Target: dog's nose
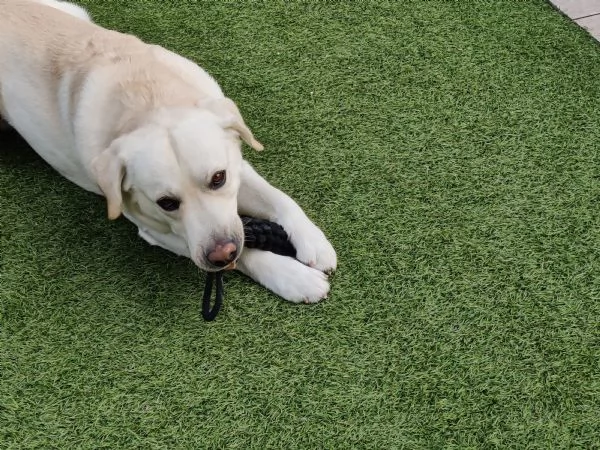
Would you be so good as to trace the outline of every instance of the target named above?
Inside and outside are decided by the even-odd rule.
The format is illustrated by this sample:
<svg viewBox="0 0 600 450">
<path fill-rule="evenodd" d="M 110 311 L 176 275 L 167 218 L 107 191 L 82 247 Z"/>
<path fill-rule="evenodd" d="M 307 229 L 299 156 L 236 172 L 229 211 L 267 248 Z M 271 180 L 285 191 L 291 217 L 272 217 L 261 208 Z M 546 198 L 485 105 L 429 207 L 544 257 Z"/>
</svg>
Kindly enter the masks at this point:
<svg viewBox="0 0 600 450">
<path fill-rule="evenodd" d="M 207 258 L 209 262 L 218 267 L 223 267 L 231 263 L 236 258 L 238 253 L 236 244 L 232 241 L 226 241 L 217 243 L 213 249 L 207 254 Z"/>
</svg>

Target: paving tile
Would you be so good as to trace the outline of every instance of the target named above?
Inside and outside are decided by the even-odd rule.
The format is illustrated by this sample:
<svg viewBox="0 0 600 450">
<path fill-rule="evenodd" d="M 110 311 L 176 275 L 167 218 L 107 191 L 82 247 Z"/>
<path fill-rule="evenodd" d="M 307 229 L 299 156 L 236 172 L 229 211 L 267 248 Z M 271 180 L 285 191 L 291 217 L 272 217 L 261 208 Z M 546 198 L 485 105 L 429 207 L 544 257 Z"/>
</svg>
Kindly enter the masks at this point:
<svg viewBox="0 0 600 450">
<path fill-rule="evenodd" d="M 598 40 L 600 40 L 600 14 L 575 20 L 575 22 L 584 28 L 594 37 Z"/>
<path fill-rule="evenodd" d="M 577 19 L 596 14 L 600 14 L 600 0 L 550 0 L 555 6 L 572 19 Z"/>
</svg>

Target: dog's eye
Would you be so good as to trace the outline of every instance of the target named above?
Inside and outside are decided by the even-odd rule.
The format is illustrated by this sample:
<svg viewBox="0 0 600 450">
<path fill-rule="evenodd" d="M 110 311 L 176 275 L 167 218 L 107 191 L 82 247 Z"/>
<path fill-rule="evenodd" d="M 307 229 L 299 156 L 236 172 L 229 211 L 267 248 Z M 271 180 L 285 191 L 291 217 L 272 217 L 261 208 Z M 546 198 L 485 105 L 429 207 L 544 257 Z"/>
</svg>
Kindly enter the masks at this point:
<svg viewBox="0 0 600 450">
<path fill-rule="evenodd" d="M 170 197 L 163 197 L 156 201 L 156 203 L 164 210 L 170 212 L 178 210 L 180 206 L 180 200 L 176 198 Z"/>
<path fill-rule="evenodd" d="M 221 187 L 225 184 L 226 178 L 226 171 L 222 170 L 224 171 L 219 171 L 214 174 L 211 180 L 210 184 L 210 188 L 213 189 L 217 189 Z"/>
</svg>

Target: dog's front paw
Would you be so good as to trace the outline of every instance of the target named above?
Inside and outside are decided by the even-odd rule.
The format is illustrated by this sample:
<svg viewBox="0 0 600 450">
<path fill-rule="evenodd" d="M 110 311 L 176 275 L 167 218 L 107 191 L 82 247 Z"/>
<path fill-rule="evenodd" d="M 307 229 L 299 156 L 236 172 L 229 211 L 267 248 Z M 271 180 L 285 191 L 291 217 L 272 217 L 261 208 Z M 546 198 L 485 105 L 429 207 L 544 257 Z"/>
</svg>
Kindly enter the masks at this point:
<svg viewBox="0 0 600 450">
<path fill-rule="evenodd" d="M 296 303 L 315 303 L 327 297 L 330 287 L 329 283 L 325 274 L 319 270 L 309 267 L 294 259 L 265 251 L 245 248 L 238 262 L 238 269 L 286 300 Z"/>
<path fill-rule="evenodd" d="M 302 264 L 294 260 L 288 259 L 296 264 L 288 270 L 281 279 L 280 288 L 278 294 L 285 299 L 291 302 L 298 303 L 316 303 L 327 297 L 330 287 L 327 277 L 323 272 L 308 266 Z"/>
<path fill-rule="evenodd" d="M 335 250 L 322 231 L 307 218 L 303 218 L 298 220 L 293 220 L 283 225 L 289 236 L 292 243 L 297 251 L 296 258 L 303 263 L 322 272 L 329 273 L 335 271 L 337 264 L 337 258 Z"/>
</svg>

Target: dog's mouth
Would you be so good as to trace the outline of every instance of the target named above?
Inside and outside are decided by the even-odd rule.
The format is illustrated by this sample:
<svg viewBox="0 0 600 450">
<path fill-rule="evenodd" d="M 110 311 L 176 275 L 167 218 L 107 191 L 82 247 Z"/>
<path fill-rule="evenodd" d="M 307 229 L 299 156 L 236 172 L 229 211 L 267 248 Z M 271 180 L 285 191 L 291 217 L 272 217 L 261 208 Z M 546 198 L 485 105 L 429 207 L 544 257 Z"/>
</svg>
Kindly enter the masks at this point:
<svg viewBox="0 0 600 450">
<path fill-rule="evenodd" d="M 228 271 L 235 270 L 237 267 L 237 261 L 234 261 L 223 267 L 211 265 L 207 266 L 198 266 L 200 269 L 208 273 L 215 273 Z"/>
<path fill-rule="evenodd" d="M 223 267 L 211 265 L 207 267 L 200 267 L 200 269 L 210 273 L 224 272 L 234 270 L 237 268 L 237 260 L 236 260 Z"/>
<path fill-rule="evenodd" d="M 224 271 L 228 271 L 235 270 L 237 267 L 237 260 L 235 260 L 222 269 Z"/>
</svg>

